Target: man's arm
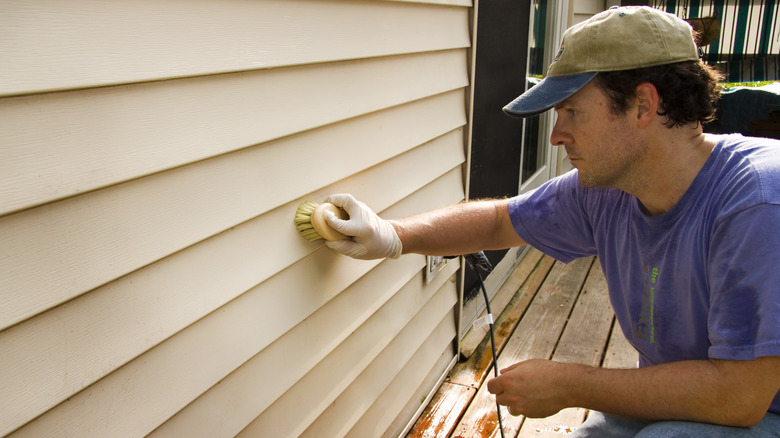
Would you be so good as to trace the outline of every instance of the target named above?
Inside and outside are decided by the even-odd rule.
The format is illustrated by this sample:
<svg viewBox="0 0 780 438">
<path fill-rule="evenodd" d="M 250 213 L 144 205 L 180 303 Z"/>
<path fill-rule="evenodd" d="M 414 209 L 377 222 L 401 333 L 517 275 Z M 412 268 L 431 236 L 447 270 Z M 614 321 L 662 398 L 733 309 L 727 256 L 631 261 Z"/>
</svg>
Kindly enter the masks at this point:
<svg viewBox="0 0 780 438">
<path fill-rule="evenodd" d="M 508 200 L 485 200 L 461 203 L 403 219 L 390 221 L 403 244 L 403 253 L 418 253 L 430 255 L 456 255 L 474 253 L 482 250 L 503 249 L 525 245 L 524 241 L 518 236 L 512 225 L 508 211 Z"/>
<path fill-rule="evenodd" d="M 747 361 L 703 360 L 677 362 L 629 370 L 604 369 L 542 360 L 532 360 L 518 363 L 502 371 L 502 375 L 488 382 L 488 390 L 496 395 L 498 403 L 508 406 L 510 414 L 537 417 L 548 416 L 566 407 L 581 407 L 648 421 L 667 420 L 684 420 L 735 426 L 752 426 L 762 419 L 780 386 L 780 355 Z"/>
<path fill-rule="evenodd" d="M 390 221 L 380 218 L 367 206 L 350 195 L 332 195 L 326 201 L 344 209 L 350 217 L 345 221 L 326 213 L 326 219 L 329 225 L 349 238 L 327 243 L 331 249 L 355 258 L 366 259 L 399 256 L 402 249 L 404 253 L 418 253 L 430 255 L 456 255 L 467 254 L 487 249 L 503 249 L 526 244 L 516 233 L 509 217 L 508 200 L 492 200 L 465 202 L 403 219 Z"/>
</svg>

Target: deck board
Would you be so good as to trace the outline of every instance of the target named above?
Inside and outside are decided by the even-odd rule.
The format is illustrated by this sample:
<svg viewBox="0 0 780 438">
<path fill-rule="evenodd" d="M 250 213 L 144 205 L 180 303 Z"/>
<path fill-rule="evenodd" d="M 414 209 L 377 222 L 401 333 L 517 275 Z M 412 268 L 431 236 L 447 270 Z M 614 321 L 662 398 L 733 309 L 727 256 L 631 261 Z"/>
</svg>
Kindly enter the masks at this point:
<svg viewBox="0 0 780 438">
<path fill-rule="evenodd" d="M 552 265 L 553 260 L 548 258 L 547 267 L 541 276 L 539 262 L 544 255 L 539 251 L 529 247 L 519 264 L 510 274 L 491 300 L 491 309 L 498 309 L 519 308 L 516 316 L 508 317 L 512 328 L 517 324 L 519 318 L 538 289 Z M 472 326 L 460 342 L 460 355 L 464 360 L 470 358 L 480 345 L 484 346 L 488 332 L 488 326 L 476 327 Z M 537 281 L 532 285 L 524 285 L 532 273 L 536 275 Z M 525 287 L 522 297 L 518 295 L 519 288 Z M 484 317 L 487 313 L 485 308 L 477 319 Z M 528 298 L 521 303 L 517 302 L 523 298 Z"/>
<path fill-rule="evenodd" d="M 601 365 L 615 316 L 610 306 L 605 279 L 597 259 L 590 270 L 588 276 L 567 324 L 562 334 L 552 359 L 559 362 L 574 363 L 597 367 Z M 524 420 L 518 437 L 558 437 L 574 429 L 586 419 L 587 410 L 579 408 L 569 408 L 550 417 L 537 419 L 528 418 Z"/>
<path fill-rule="evenodd" d="M 540 259 L 505 309 L 496 319 L 494 326 L 494 332 L 497 350 L 501 351 L 515 331 L 517 325 L 543 283 L 550 273 L 554 263 L 553 259 L 546 257 Z M 468 360 L 457 365 L 452 371 L 448 380 L 461 385 L 479 385 L 485 377 L 492 362 L 492 355 L 489 336 L 484 336 L 478 347 L 471 355 Z M 526 257 L 534 257 L 530 252 Z"/>
<path fill-rule="evenodd" d="M 598 259 L 594 257 L 583 258 L 564 264 L 530 250 L 513 273 L 511 287 L 518 289 L 495 323 L 495 334 L 499 356 L 499 369 L 530 358 L 552 359 L 557 361 L 615 368 L 630 368 L 636 366 L 637 354 L 623 336 L 615 321 L 608 297 L 606 283 Z M 431 402 L 406 437 L 500 437 L 496 412 L 495 398 L 487 392 L 486 383 L 493 375 L 492 358 L 488 336 L 484 336 L 469 358 L 456 365 Z M 550 417 L 539 419 L 510 416 L 506 409 L 502 408 L 505 437 L 560 437 L 575 429 L 587 416 L 587 410 L 576 408 L 566 409 Z"/>
<path fill-rule="evenodd" d="M 638 367 L 638 353 L 629 343 L 626 339 L 616 321 L 615 321 L 603 363 L 601 367 L 608 368 L 621 368 L 626 369 Z"/>
</svg>

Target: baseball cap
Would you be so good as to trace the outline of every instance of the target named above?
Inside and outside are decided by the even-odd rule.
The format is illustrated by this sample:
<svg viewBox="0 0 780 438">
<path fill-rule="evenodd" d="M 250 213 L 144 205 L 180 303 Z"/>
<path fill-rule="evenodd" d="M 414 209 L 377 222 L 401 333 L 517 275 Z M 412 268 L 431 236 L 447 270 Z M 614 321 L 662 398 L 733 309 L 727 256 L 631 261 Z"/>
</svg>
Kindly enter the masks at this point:
<svg viewBox="0 0 780 438">
<path fill-rule="evenodd" d="M 674 15 L 647 6 L 633 6 L 619 7 L 615 6 L 569 28 L 564 34 L 561 46 L 544 79 L 511 102 L 502 109 L 508 114 L 519 117 L 529 117 L 542 113 L 575 93 L 593 79 L 599 72 L 628 70 L 687 61 L 697 61 L 699 57 L 690 25 Z"/>
</svg>

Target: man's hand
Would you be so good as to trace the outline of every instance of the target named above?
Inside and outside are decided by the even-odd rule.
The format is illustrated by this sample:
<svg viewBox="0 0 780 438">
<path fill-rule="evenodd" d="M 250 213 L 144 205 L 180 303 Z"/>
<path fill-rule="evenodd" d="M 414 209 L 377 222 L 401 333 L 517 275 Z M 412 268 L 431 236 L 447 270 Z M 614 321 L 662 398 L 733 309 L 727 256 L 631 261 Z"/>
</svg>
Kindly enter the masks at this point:
<svg viewBox="0 0 780 438">
<path fill-rule="evenodd" d="M 507 406 L 510 415 L 522 415 L 533 418 L 538 418 L 550 416 L 567 407 L 565 387 L 562 376 L 571 365 L 545 360 L 535 359 L 518 363 L 501 370 L 501 375 L 489 381 L 487 387 L 489 392 L 496 395 L 496 399 L 499 404 Z"/>
<path fill-rule="evenodd" d="M 366 260 L 388 257 L 397 259 L 402 253 L 402 244 L 392 224 L 376 215 L 368 206 L 348 194 L 332 195 L 325 200 L 345 210 L 349 216 L 348 220 L 339 219 L 332 212 L 326 212 L 325 216 L 326 222 L 334 229 L 350 238 L 325 243 L 328 247 L 338 252 L 354 258 Z"/>
</svg>

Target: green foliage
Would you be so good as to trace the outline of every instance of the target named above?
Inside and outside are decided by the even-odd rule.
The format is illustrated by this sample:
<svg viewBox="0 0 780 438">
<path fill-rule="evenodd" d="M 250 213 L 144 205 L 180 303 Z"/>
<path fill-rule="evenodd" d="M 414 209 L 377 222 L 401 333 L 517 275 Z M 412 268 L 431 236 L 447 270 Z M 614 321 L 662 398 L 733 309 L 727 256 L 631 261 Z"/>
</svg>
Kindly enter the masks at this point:
<svg viewBox="0 0 780 438">
<path fill-rule="evenodd" d="M 726 91 L 732 88 L 741 87 L 759 87 L 770 84 L 777 81 L 760 81 L 756 82 L 742 82 L 722 83 L 724 91 Z"/>
</svg>

